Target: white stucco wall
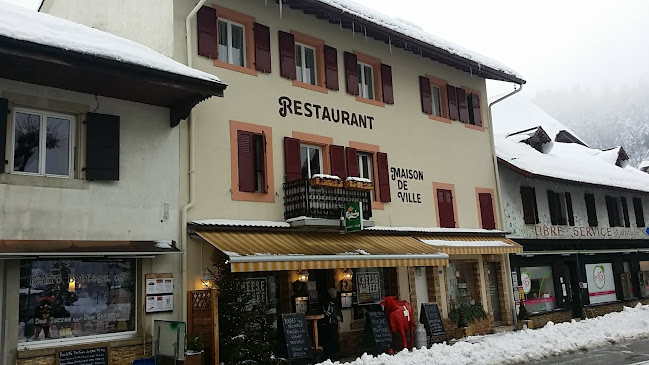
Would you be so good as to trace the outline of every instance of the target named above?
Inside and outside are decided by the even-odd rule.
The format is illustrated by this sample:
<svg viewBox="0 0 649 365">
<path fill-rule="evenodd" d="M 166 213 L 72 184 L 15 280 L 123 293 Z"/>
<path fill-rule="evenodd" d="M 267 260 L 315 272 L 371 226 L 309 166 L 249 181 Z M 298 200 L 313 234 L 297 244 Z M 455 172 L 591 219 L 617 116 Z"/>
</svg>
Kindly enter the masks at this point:
<svg viewBox="0 0 649 365">
<path fill-rule="evenodd" d="M 511 232 L 510 238 L 556 239 L 649 239 L 649 235 L 645 233 L 645 227 L 637 227 L 635 213 L 633 205 L 633 198 L 641 198 L 646 221 L 649 214 L 649 194 L 637 193 L 616 189 L 609 189 L 568 182 L 554 182 L 549 180 L 529 179 L 501 165 L 499 169 L 505 220 L 504 230 Z M 575 226 L 551 226 L 550 215 L 547 193 L 548 189 L 561 194 L 567 192 L 571 194 Z M 621 197 L 626 197 L 629 214 L 630 227 L 610 227 L 605 197 L 609 195 L 618 199 L 618 205 Z M 535 187 L 539 219 L 539 225 L 526 225 L 523 218 L 523 211 L 520 190 L 521 186 Z M 585 200 L 583 196 L 587 193 L 594 194 L 598 225 L 597 227 L 589 227 Z"/>
</svg>

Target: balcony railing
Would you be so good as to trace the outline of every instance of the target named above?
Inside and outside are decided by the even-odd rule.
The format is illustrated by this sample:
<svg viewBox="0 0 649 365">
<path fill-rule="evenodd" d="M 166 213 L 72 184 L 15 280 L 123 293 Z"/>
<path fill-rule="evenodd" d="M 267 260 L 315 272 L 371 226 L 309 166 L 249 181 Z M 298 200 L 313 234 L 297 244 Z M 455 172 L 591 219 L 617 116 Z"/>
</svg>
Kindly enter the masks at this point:
<svg viewBox="0 0 649 365">
<path fill-rule="evenodd" d="M 368 219 L 372 217 L 371 200 L 371 196 L 369 191 L 355 190 L 340 188 L 333 188 L 310 185 L 310 180 L 299 180 L 283 184 L 284 196 L 284 205 L 285 209 L 284 218 L 289 219 L 303 216 L 312 218 L 333 219 L 338 220 L 341 216 L 345 204 L 351 202 L 358 201 L 362 202 L 363 218 Z"/>
</svg>

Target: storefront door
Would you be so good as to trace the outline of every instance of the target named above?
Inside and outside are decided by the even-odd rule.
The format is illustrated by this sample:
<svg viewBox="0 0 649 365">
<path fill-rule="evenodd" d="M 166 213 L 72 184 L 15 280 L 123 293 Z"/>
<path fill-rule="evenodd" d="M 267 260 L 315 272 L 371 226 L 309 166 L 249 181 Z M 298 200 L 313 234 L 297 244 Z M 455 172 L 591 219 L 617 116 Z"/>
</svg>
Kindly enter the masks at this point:
<svg viewBox="0 0 649 365">
<path fill-rule="evenodd" d="M 581 292 L 579 286 L 579 277 L 576 262 L 566 262 L 569 269 L 569 280 L 566 281 L 569 285 L 570 298 L 573 318 L 582 318 L 582 307 Z"/>
<path fill-rule="evenodd" d="M 501 322 L 502 318 L 500 304 L 500 299 L 498 287 L 498 283 L 497 276 L 498 272 L 496 263 L 492 262 L 488 263 L 489 277 L 489 287 L 491 299 L 491 308 L 494 318 L 494 322 Z"/>
</svg>

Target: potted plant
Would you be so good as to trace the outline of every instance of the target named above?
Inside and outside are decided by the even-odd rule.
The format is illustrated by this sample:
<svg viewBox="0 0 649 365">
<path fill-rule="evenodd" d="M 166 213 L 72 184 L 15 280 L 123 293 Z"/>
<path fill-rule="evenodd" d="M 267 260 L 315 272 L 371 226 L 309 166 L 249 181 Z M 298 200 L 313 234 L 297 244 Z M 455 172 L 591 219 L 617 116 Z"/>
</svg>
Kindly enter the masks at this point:
<svg viewBox="0 0 649 365">
<path fill-rule="evenodd" d="M 449 317 L 456 327 L 455 336 L 456 338 L 460 338 L 472 335 L 469 325 L 475 321 L 487 318 L 487 314 L 481 306 L 467 304 L 466 302 L 457 306 L 450 311 Z"/>
<path fill-rule="evenodd" d="M 533 327 L 533 322 L 530 318 L 529 312 L 527 310 L 523 302 L 521 300 L 521 302 L 518 315 L 518 325 L 519 329 L 532 329 Z"/>
<path fill-rule="evenodd" d="M 187 338 L 187 347 L 186 358 L 184 364 L 187 365 L 204 365 L 204 350 L 205 348 L 201 334 L 196 334 Z"/>
</svg>

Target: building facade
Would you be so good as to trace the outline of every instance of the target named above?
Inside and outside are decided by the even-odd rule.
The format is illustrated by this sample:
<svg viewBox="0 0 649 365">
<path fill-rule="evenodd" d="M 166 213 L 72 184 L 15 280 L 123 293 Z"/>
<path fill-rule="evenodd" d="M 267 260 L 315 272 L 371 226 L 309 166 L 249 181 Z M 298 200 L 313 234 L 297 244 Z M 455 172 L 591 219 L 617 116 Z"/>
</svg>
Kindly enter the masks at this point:
<svg viewBox="0 0 649 365">
<path fill-rule="evenodd" d="M 508 254 L 521 248 L 504 237 L 485 82 L 486 78 L 522 84 L 524 80 L 506 67 L 429 35 L 415 26 L 376 13 L 353 3 L 344 5 L 321 1 L 288 2 L 236 1 L 197 2 L 173 1 L 156 10 L 163 20 L 138 12 L 138 27 L 112 25 L 110 14 L 119 4 L 103 4 L 94 10 L 77 2 L 44 1 L 44 11 L 136 39 L 143 38 L 138 30 L 173 23 L 141 40 L 162 53 L 172 50 L 174 58 L 208 73 L 218 74 L 229 86 L 227 99 L 206 101 L 194 108 L 190 123 L 181 124 L 180 192 L 181 224 L 187 221 L 183 281 L 187 295 L 186 312 L 191 332 L 194 307 L 211 283 L 214 260 L 228 260 L 232 271 L 247 279 L 256 297 L 266 298 L 278 314 L 298 311 L 296 281 L 306 282 L 307 312 L 317 311 L 329 288 L 335 288 L 351 299 L 345 306 L 339 335 L 342 353 L 360 354 L 366 311 L 391 294 L 410 302 L 417 317 L 421 303 L 437 303 L 448 335 L 455 335 L 449 313 L 461 304 L 480 306 L 489 316 L 473 326 L 477 332 L 489 332 L 495 323 L 510 324 L 512 315 Z M 340 235 L 342 209 L 347 202 L 360 202 L 365 230 Z M 218 333 L 204 335 L 216 346 Z M 208 348 L 211 356 L 218 356 L 217 346 Z"/>
<path fill-rule="evenodd" d="M 179 131 L 176 125 L 197 102 L 221 93 L 225 86 L 216 77 L 198 72 L 133 42 L 61 19 L 4 3 L 0 23 L 0 134 L 0 189 L 1 213 L 0 226 L 0 312 L 3 329 L 0 334 L 0 362 L 4 364 L 54 364 L 68 351 L 94 347 L 113 364 L 128 364 L 150 351 L 151 325 L 155 319 L 180 320 L 183 293 L 179 284 L 181 255 L 176 243 L 181 239 L 179 228 Z M 149 278 L 171 279 L 164 291 L 154 298 L 146 288 Z M 12 32 L 20 27 L 28 29 L 20 33 Z M 160 305 L 151 310 L 150 304 Z"/>
<path fill-rule="evenodd" d="M 649 242 L 644 213 L 649 206 L 648 175 L 627 165 L 628 157 L 621 147 L 605 150 L 591 149 L 567 128 L 518 95 L 494 107 L 493 113 L 497 132 L 496 139 L 506 228 L 510 237 L 523 246 L 524 252 L 512 256 L 511 263 L 516 284 L 523 287 L 524 303 L 536 326 L 544 325 L 548 321 L 558 322 L 600 315 L 640 302 L 647 303 L 647 279 Z"/>
</svg>

